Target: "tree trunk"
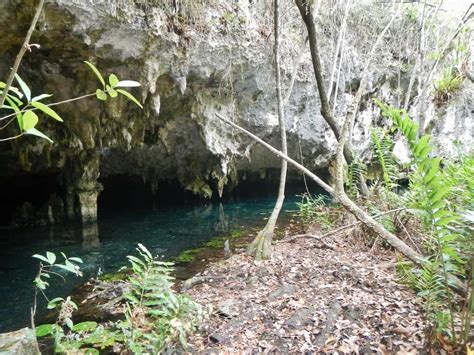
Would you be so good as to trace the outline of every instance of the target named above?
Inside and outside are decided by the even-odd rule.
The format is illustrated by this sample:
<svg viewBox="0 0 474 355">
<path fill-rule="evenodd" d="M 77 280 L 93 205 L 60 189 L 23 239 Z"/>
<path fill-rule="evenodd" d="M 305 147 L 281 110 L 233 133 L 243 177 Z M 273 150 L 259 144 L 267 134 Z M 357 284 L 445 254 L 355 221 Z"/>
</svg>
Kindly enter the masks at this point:
<svg viewBox="0 0 474 355">
<path fill-rule="evenodd" d="M 258 260 L 271 258 L 272 252 L 272 241 L 277 220 L 283 204 L 284 200 L 287 170 L 287 161 L 282 159 L 280 179 L 277 201 L 264 229 L 260 231 L 254 241 L 248 246 L 247 253 L 254 256 Z M 279 33 L 280 29 L 279 22 L 279 5 L 278 0 L 274 0 L 274 40 L 275 38 L 274 51 L 275 79 L 278 110 L 278 116 L 281 135 L 282 152 L 287 156 L 287 149 L 286 130 L 283 111 L 283 104 L 281 92 L 281 85 L 280 66 L 279 55 L 280 37 Z"/>
<path fill-rule="evenodd" d="M 321 105 L 321 113 L 323 117 L 328 124 L 335 135 L 337 140 L 340 141 L 341 133 L 339 127 L 333 116 L 329 103 L 322 74 L 322 68 L 317 40 L 316 28 L 310 2 L 305 0 L 294 0 L 297 6 L 307 29 L 310 47 L 310 50 L 315 77 L 317 84 Z M 344 156 L 347 163 L 350 164 L 354 159 L 354 154 L 346 144 L 344 147 Z M 368 191 L 365 179 L 360 179 L 358 183 L 358 187 L 360 194 L 367 197 Z"/>
</svg>

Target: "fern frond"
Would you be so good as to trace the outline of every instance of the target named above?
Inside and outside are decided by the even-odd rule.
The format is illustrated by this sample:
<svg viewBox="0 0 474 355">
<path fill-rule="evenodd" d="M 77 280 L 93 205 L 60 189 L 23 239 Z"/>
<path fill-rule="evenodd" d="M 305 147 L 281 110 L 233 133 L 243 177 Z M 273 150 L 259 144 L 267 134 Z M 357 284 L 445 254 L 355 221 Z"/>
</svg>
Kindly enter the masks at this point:
<svg viewBox="0 0 474 355">
<path fill-rule="evenodd" d="M 382 173 L 385 186 L 389 189 L 392 189 L 398 186 L 396 182 L 398 179 L 398 169 L 393 152 L 394 142 L 391 136 L 382 130 L 380 129 L 371 129 L 371 137 L 374 144 L 374 152 L 377 157 L 378 162 L 382 170 Z"/>
<path fill-rule="evenodd" d="M 346 188 L 348 193 L 352 196 L 357 197 L 359 192 L 358 187 L 359 182 L 367 179 L 367 166 L 359 157 L 355 157 L 351 163 L 348 167 L 347 172 L 348 176 L 347 177 Z"/>
</svg>

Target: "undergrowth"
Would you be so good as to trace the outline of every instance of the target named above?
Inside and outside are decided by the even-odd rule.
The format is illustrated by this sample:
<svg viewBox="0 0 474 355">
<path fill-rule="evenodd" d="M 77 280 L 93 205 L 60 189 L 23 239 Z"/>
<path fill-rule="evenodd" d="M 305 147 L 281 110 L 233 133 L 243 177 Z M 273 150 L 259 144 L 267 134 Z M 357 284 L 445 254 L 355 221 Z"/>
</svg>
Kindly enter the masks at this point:
<svg viewBox="0 0 474 355">
<path fill-rule="evenodd" d="M 399 263 L 399 269 L 402 280 L 415 289 L 424 301 L 426 314 L 431 324 L 432 342 L 442 344 L 451 343 L 451 350 L 466 349 L 472 311 L 472 279 L 473 232 L 474 166 L 472 156 L 461 155 L 457 160 L 448 160 L 431 154 L 433 150 L 428 134 L 418 138 L 418 126 L 405 111 L 391 108 L 376 100 L 384 116 L 390 118 L 396 129 L 407 141 L 412 157 L 408 191 L 402 198 L 414 217 L 420 221 L 424 233 L 423 244 L 425 259 L 420 261 L 419 266 L 407 262 Z M 455 279 L 461 280 L 464 285 L 455 284 Z M 459 294 L 469 295 L 464 300 Z"/>
<path fill-rule="evenodd" d="M 59 308 L 59 316 L 55 324 L 44 324 L 36 328 L 37 337 L 49 336 L 53 338 L 55 351 L 63 353 L 75 353 L 96 354 L 113 349 L 114 352 L 144 354 L 165 351 L 183 351 L 187 346 L 187 339 L 199 326 L 208 315 L 210 310 L 193 301 L 188 296 L 177 293 L 173 290 L 172 263 L 156 260 L 142 244 L 138 244 L 138 256 L 131 255 L 127 257 L 131 265 L 131 270 L 127 280 L 128 291 L 124 293 L 125 302 L 123 308 L 125 319 L 104 324 L 99 324 L 93 321 L 87 321 L 76 324 L 72 321 L 74 312 L 78 307 L 69 297 L 65 300 L 61 298 L 52 299 L 48 304 L 48 308 Z M 75 265 L 68 266 L 68 261 L 76 258 L 70 258 L 66 260 L 66 265 L 69 269 L 79 271 Z"/>
</svg>

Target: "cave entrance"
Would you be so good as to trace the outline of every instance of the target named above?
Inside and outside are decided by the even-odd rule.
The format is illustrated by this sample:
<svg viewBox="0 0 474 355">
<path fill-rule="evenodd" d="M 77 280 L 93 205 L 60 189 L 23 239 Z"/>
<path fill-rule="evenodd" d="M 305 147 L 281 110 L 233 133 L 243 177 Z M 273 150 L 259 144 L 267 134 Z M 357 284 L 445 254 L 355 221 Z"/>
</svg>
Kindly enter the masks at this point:
<svg viewBox="0 0 474 355">
<path fill-rule="evenodd" d="M 106 216 L 117 211 L 132 210 L 147 210 L 172 206 L 177 206 L 189 203 L 195 203 L 202 199 L 194 195 L 191 192 L 184 190 L 178 181 L 159 181 L 155 189 L 139 175 L 111 175 L 98 180 L 103 185 L 103 189 L 98 198 L 98 213 L 99 217 Z"/>
<path fill-rule="evenodd" d="M 52 196 L 60 190 L 57 174 L 43 174 L 41 175 L 22 175 L 13 177 L 5 178 L 0 181 L 0 227 L 5 228 L 15 226 L 19 227 L 28 226 L 44 225 L 48 223 L 48 210 L 51 203 Z"/>
<path fill-rule="evenodd" d="M 103 190 L 99 195 L 97 203 L 98 217 L 109 217 L 117 212 L 134 211 L 142 211 L 187 205 L 195 205 L 209 201 L 188 191 L 176 180 L 158 181 L 155 189 L 139 175 L 110 175 L 98 180 L 103 186 Z M 226 186 L 221 200 L 216 191 L 218 187 L 211 184 L 214 193 L 211 201 L 219 201 L 230 202 L 251 199 L 269 198 L 276 197 L 279 184 L 280 173 L 279 169 L 267 169 L 264 176 L 258 173 L 249 173 L 240 175 L 238 186 Z M 290 170 L 288 176 L 286 190 L 286 197 L 302 194 L 308 191 L 312 193 L 320 193 L 322 189 L 309 179 L 304 180 L 301 174 Z M 321 176 L 328 177 L 327 171 L 320 171 Z"/>
</svg>

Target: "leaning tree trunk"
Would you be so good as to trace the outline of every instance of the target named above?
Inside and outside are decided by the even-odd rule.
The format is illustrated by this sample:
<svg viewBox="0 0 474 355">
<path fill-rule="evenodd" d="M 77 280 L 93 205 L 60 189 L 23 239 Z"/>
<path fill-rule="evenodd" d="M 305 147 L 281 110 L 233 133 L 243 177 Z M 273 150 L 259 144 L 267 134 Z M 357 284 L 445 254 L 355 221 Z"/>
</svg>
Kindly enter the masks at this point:
<svg viewBox="0 0 474 355">
<path fill-rule="evenodd" d="M 305 0 L 295 0 L 295 1 L 307 30 L 314 73 L 317 85 L 321 106 L 321 114 L 333 132 L 337 140 L 339 141 L 341 137 L 341 131 L 332 113 L 327 94 L 322 73 L 323 72 L 321 62 L 318 45 L 316 28 L 310 2 Z M 358 189 L 362 196 L 368 196 L 368 188 L 365 180 L 362 176 L 358 182 Z M 354 154 L 348 145 L 344 145 L 344 156 L 347 163 L 350 164 L 354 159 Z"/>
<path fill-rule="evenodd" d="M 248 246 L 247 253 L 254 256 L 258 260 L 271 258 L 272 252 L 272 241 L 277 220 L 283 204 L 284 200 L 287 170 L 287 161 L 282 158 L 280 181 L 277 200 L 273 210 L 265 226 L 258 234 L 252 243 Z M 278 0 L 274 0 L 274 53 L 275 75 L 276 93 L 277 97 L 279 125 L 281 134 L 281 142 L 283 154 L 287 155 L 287 146 L 285 122 L 284 123 L 283 105 L 281 91 L 281 83 L 280 70 L 279 53 L 280 37 L 279 33 L 280 29 L 279 22 L 279 7 Z"/>
</svg>

